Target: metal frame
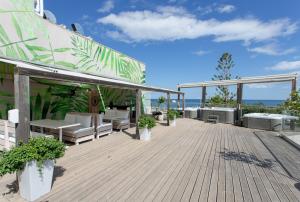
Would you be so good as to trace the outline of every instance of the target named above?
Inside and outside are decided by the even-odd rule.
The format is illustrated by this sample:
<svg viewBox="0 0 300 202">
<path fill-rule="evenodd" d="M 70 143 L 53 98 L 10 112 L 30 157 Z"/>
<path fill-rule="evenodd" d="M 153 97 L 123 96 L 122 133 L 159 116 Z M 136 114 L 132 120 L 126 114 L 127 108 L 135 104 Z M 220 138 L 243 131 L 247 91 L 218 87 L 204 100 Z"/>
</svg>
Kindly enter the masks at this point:
<svg viewBox="0 0 300 202">
<path fill-rule="evenodd" d="M 289 74 L 269 75 L 265 76 L 247 77 L 243 77 L 239 79 L 226 80 L 214 81 L 207 81 L 203 82 L 189 83 L 181 84 L 177 85 L 177 88 L 189 88 L 202 87 L 223 86 L 227 86 L 241 84 L 247 84 L 264 83 L 281 82 L 285 82 L 295 80 L 296 80 L 298 76 L 295 72 L 295 74 Z"/>
</svg>

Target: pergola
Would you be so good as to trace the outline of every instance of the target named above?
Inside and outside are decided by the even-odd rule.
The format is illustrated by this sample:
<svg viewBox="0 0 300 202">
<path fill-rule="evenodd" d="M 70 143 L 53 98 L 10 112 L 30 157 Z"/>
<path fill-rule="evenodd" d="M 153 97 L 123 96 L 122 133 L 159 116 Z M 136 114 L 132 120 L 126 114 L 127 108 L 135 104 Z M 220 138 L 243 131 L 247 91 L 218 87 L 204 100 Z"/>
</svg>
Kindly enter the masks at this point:
<svg viewBox="0 0 300 202">
<path fill-rule="evenodd" d="M 208 87 L 221 86 L 229 86 L 236 85 L 237 87 L 236 96 L 237 94 L 237 103 L 238 117 L 238 121 L 240 121 L 241 115 L 243 91 L 243 85 L 246 84 L 270 83 L 279 82 L 291 82 L 291 92 L 296 91 L 296 81 L 298 76 L 295 72 L 295 74 L 288 74 L 270 75 L 264 76 L 248 77 L 244 77 L 237 79 L 227 80 L 209 81 L 190 83 L 186 83 L 177 85 L 178 91 L 179 91 L 184 88 L 202 88 L 202 93 L 201 108 L 204 108 L 206 99 L 206 88 Z"/>
<path fill-rule="evenodd" d="M 19 110 L 19 123 L 16 127 L 16 142 L 27 142 L 30 136 L 30 86 L 29 84 L 30 78 L 41 78 L 54 80 L 61 81 L 66 81 L 78 83 L 93 84 L 97 84 L 109 87 L 123 89 L 130 89 L 136 92 L 136 134 L 138 137 L 138 119 L 141 114 L 141 101 L 142 91 L 146 91 L 166 93 L 168 100 L 168 110 L 170 107 L 170 94 L 184 95 L 185 93 L 169 89 L 150 86 L 143 85 L 129 82 L 125 80 L 121 80 L 117 79 L 98 76 L 65 70 L 55 68 L 55 67 L 43 65 L 38 65 L 33 63 L 16 60 L 0 57 L 0 62 L 11 64 L 15 66 L 14 75 L 14 86 L 15 104 L 15 108 Z M 169 118 L 168 123 L 169 125 Z"/>
</svg>

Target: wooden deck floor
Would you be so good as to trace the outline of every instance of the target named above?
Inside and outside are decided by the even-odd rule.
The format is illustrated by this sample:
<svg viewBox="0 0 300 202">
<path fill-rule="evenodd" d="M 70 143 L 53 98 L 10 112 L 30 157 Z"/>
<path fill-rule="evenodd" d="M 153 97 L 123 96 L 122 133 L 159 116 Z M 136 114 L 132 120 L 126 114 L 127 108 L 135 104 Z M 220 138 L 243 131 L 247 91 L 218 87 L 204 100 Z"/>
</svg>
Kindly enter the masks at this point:
<svg viewBox="0 0 300 202">
<path fill-rule="evenodd" d="M 255 135 L 252 130 L 223 124 L 207 124 L 196 120 L 180 119 L 175 127 L 158 126 L 152 130 L 153 138 L 150 143 L 132 139 L 129 135 L 117 133 L 92 142 L 70 147 L 64 157 L 57 162 L 56 176 L 52 191 L 40 200 L 45 201 L 231 201 L 300 201 L 299 181 L 290 178 L 284 170 Z M 0 180 L 0 190 L 2 194 L 10 191 L 7 185 L 13 182 L 13 176 L 7 176 Z M 11 193 L 3 196 L 3 200 L 14 201 L 19 200 L 18 195 L 13 193 L 14 189 L 10 189 Z"/>
</svg>

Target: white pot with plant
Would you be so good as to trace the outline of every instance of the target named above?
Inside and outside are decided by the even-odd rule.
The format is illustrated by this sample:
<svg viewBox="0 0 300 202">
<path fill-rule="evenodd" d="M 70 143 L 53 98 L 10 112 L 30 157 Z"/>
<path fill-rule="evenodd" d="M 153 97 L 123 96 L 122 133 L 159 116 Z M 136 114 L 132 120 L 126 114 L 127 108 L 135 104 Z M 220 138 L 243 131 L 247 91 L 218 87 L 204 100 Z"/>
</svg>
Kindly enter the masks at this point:
<svg viewBox="0 0 300 202">
<path fill-rule="evenodd" d="M 162 104 L 164 104 L 166 100 L 165 97 L 162 96 L 158 98 L 158 109 L 160 110 Z M 160 112 L 159 116 L 158 114 L 158 119 L 159 121 L 163 121 L 164 120 L 164 116 L 162 112 Z"/>
<path fill-rule="evenodd" d="M 17 174 L 19 186 L 19 191 L 21 196 L 28 201 L 33 201 L 37 199 L 47 193 L 50 192 L 52 184 L 53 177 L 54 165 L 55 160 L 63 156 L 65 151 L 65 145 L 61 142 L 57 140 L 52 138 L 40 137 L 36 137 L 29 140 L 28 144 L 21 144 L 4 153 L 0 160 L 0 177 L 8 173 L 12 173 L 16 172 Z"/>
<path fill-rule="evenodd" d="M 139 119 L 139 126 L 138 124 L 139 130 L 139 134 L 140 140 L 147 141 L 151 140 L 151 130 L 156 124 L 155 119 L 153 117 L 147 116 L 141 116 Z"/>
<path fill-rule="evenodd" d="M 167 114 L 169 121 L 169 125 L 175 127 L 176 125 L 176 117 L 178 117 L 178 112 L 174 110 L 169 110 L 167 113 Z"/>
</svg>

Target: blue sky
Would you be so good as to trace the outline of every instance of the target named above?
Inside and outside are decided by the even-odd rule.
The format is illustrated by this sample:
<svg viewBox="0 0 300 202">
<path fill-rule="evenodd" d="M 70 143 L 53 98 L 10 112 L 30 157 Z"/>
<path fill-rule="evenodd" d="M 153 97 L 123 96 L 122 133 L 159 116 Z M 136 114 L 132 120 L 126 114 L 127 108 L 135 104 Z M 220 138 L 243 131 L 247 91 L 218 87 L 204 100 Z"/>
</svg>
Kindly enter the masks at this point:
<svg viewBox="0 0 300 202">
<path fill-rule="evenodd" d="M 120 51 L 145 63 L 147 74 L 147 84 L 164 87 L 175 88 L 177 83 L 193 82 L 210 80 L 214 73 L 217 61 L 223 52 L 230 52 L 233 56 L 235 64 L 232 75 L 247 76 L 277 74 L 293 72 L 300 72 L 300 15 L 299 11 L 300 5 L 300 0 L 222 0 L 216 1 L 206 0 L 168 0 L 164 1 L 142 0 L 106 0 L 102 1 L 96 0 L 83 1 L 77 0 L 45 0 L 45 8 L 55 13 L 58 23 L 68 26 L 72 23 L 77 22 L 83 26 L 86 35 L 90 36 L 96 41 Z M 286 99 L 290 92 L 290 84 L 278 84 L 245 86 L 244 99 Z M 186 90 L 188 98 L 200 98 L 200 89 Z M 216 91 L 212 88 L 207 90 L 210 96 Z"/>
</svg>

